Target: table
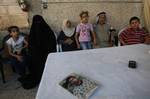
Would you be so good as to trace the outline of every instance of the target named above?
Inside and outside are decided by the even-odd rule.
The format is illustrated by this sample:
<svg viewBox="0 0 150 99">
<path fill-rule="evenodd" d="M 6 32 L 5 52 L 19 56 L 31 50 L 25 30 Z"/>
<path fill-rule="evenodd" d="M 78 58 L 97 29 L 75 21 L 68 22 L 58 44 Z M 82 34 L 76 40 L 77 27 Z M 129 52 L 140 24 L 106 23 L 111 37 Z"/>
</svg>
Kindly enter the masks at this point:
<svg viewBox="0 0 150 99">
<path fill-rule="evenodd" d="M 44 72 L 42 78 L 36 97 L 36 99 L 76 99 L 78 98 L 74 96 L 60 86 L 59 87 L 59 82 L 67 76 L 72 73 L 75 73 L 83 75 L 97 81 L 99 83 L 99 87 L 90 98 L 91 99 L 150 99 L 150 55 L 149 51 L 150 49 L 150 45 L 138 44 L 137 45 L 133 45 L 120 47 L 104 48 L 88 50 L 76 51 L 71 52 L 53 53 L 49 54 L 46 62 Z M 135 69 L 128 68 L 128 64 L 129 60 L 135 60 L 137 63 L 137 68 Z"/>
</svg>

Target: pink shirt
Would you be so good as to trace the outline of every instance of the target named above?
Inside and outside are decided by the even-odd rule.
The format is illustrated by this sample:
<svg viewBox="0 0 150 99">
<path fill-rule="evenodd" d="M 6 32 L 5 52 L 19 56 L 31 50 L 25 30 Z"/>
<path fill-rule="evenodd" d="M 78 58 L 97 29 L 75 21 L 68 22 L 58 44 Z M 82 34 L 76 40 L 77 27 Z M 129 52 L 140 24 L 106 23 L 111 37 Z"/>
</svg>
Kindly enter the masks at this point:
<svg viewBox="0 0 150 99">
<path fill-rule="evenodd" d="M 88 23 L 85 24 L 81 23 L 77 25 L 76 32 L 79 33 L 79 42 L 84 42 L 91 41 L 91 34 L 90 36 L 91 33 L 89 32 L 93 32 L 93 28 L 92 24 Z"/>
</svg>

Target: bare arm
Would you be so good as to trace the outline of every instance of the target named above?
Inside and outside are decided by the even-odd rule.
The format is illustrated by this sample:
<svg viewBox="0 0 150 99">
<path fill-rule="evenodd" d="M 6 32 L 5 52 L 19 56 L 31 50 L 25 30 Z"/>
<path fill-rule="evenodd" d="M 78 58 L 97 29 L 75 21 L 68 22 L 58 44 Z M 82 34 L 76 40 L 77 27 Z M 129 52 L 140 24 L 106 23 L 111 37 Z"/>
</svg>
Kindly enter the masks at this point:
<svg viewBox="0 0 150 99">
<path fill-rule="evenodd" d="M 124 46 L 122 45 L 127 45 L 127 44 L 126 40 L 128 36 L 127 33 L 128 33 L 127 29 L 125 29 L 121 30 L 121 32 L 119 34 L 119 40 L 121 45 Z"/>
<path fill-rule="evenodd" d="M 76 33 L 75 35 L 75 39 L 77 46 L 78 50 L 80 48 L 79 39 L 78 40 L 79 34 L 80 33 Z"/>
<path fill-rule="evenodd" d="M 27 48 L 28 47 L 28 43 L 25 39 L 24 41 L 24 45 L 25 44 L 23 48 Z"/>
<path fill-rule="evenodd" d="M 97 44 L 96 39 L 96 33 L 94 32 L 92 32 L 93 42 L 94 46 L 95 45 Z"/>
<path fill-rule="evenodd" d="M 119 40 L 121 45 L 126 45 L 126 44 L 122 37 L 120 36 L 119 35 Z"/>
<path fill-rule="evenodd" d="M 17 55 L 12 53 L 11 46 L 7 44 L 6 47 L 8 50 L 8 54 L 13 57 L 17 57 Z"/>
<path fill-rule="evenodd" d="M 146 35 L 144 39 L 145 39 L 145 42 L 143 43 L 148 44 L 150 44 L 150 34 L 149 34 L 147 35 Z"/>
</svg>

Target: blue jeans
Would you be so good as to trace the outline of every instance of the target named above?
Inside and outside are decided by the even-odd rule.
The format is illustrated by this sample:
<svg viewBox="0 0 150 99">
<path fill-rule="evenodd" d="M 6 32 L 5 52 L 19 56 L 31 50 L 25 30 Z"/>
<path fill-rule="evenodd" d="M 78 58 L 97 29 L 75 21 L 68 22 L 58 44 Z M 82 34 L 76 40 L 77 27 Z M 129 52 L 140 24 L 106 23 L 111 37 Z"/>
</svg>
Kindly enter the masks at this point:
<svg viewBox="0 0 150 99">
<path fill-rule="evenodd" d="M 91 49 L 92 49 L 92 45 L 91 41 L 87 41 L 89 42 L 80 42 L 80 46 L 82 50 Z"/>
</svg>

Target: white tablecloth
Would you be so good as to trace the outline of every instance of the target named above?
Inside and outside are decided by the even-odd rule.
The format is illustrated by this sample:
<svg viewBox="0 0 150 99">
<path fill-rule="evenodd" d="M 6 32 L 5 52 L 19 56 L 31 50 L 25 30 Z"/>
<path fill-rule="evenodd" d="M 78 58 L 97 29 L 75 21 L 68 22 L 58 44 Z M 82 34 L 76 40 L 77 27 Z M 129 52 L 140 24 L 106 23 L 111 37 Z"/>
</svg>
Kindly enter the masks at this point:
<svg viewBox="0 0 150 99">
<path fill-rule="evenodd" d="M 37 99 L 76 99 L 78 98 L 74 96 L 60 86 L 59 87 L 59 82 L 67 76 L 72 73 L 75 73 L 83 75 L 95 80 L 99 83 L 99 87 L 95 92 L 90 98 L 91 99 L 150 99 L 150 56 L 149 52 L 150 48 L 150 45 L 146 45 L 138 44 L 140 45 L 135 45 L 120 47 L 109 48 L 105 48 L 89 50 L 70 52 L 59 53 L 55 53 L 49 54 L 48 58 L 47 59 L 45 68 L 41 82 L 38 91 L 36 98 Z M 130 60 L 134 60 L 137 62 L 137 66 L 139 66 L 135 69 L 132 69 L 128 68 L 128 61 Z"/>
</svg>

